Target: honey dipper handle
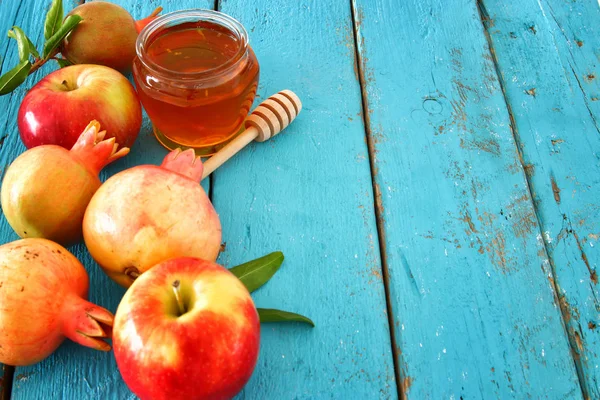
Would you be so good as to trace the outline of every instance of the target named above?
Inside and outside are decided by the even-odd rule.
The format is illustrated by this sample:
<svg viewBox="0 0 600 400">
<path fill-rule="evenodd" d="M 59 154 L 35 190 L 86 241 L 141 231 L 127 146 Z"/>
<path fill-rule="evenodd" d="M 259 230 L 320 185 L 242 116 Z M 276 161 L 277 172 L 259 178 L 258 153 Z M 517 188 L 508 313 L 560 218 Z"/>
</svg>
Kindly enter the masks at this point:
<svg viewBox="0 0 600 400">
<path fill-rule="evenodd" d="M 257 137 L 258 132 L 253 126 L 243 132 L 237 137 L 226 145 L 206 161 L 204 165 L 202 180 L 208 176 L 243 148 Z"/>
<path fill-rule="evenodd" d="M 302 103 L 296 94 L 289 90 L 283 90 L 263 101 L 248 117 L 245 122 L 246 130 L 216 153 L 204 163 L 203 179 L 209 175 L 254 139 L 260 142 L 265 141 L 276 135 L 284 129 L 295 119 L 302 109 Z"/>
</svg>

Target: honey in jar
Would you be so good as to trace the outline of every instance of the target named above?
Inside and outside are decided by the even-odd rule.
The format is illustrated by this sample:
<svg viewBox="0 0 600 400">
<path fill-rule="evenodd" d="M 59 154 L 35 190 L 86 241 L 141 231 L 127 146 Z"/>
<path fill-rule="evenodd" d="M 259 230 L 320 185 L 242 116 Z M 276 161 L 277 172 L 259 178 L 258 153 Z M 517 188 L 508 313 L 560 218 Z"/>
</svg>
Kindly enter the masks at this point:
<svg viewBox="0 0 600 400">
<path fill-rule="evenodd" d="M 210 155 L 226 144 L 240 132 L 254 99 L 259 79 L 259 67 L 255 54 L 249 45 L 246 31 L 238 21 L 223 13 L 207 10 L 185 10 L 164 15 L 151 22 L 139 35 L 136 45 L 137 56 L 134 61 L 133 74 L 140 99 L 153 125 L 155 136 L 167 148 L 194 148 L 199 155 Z"/>
</svg>

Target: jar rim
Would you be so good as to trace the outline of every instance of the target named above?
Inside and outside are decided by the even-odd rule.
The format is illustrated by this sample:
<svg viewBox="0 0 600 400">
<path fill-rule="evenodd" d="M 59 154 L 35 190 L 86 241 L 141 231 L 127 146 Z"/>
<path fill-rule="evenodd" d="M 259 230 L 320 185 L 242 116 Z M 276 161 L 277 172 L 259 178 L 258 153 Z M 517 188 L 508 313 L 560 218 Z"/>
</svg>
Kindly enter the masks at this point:
<svg viewBox="0 0 600 400">
<path fill-rule="evenodd" d="M 136 54 L 141 63 L 147 68 L 157 73 L 161 73 L 188 80 L 201 80 L 208 77 L 212 78 L 216 75 L 227 71 L 237 64 L 237 63 L 247 51 L 248 47 L 248 35 L 246 30 L 241 23 L 229 15 L 218 11 L 198 8 L 199 9 L 188 9 L 171 12 L 158 17 L 145 26 L 139 34 L 136 43 Z M 177 71 L 161 66 L 146 56 L 146 43 L 150 37 L 157 31 L 170 23 L 184 22 L 190 18 L 198 20 L 214 22 L 224 27 L 234 34 L 238 39 L 240 44 L 237 53 L 218 66 L 199 72 L 185 72 Z"/>
</svg>

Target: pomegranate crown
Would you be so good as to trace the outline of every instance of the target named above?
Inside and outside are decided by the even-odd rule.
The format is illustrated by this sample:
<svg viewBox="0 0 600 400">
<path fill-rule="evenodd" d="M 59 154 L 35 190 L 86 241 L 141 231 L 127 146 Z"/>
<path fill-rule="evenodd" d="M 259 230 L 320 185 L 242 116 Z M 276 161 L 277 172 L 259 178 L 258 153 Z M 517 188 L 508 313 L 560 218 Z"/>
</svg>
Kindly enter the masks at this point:
<svg viewBox="0 0 600 400">
<path fill-rule="evenodd" d="M 124 147 L 117 151 L 118 145 L 114 137 L 104 140 L 107 131 L 100 131 L 100 123 L 93 119 L 84 130 L 70 151 L 74 155 L 93 172 L 97 174 L 108 164 L 128 154 L 130 148 Z"/>
<path fill-rule="evenodd" d="M 62 329 L 65 336 L 77 343 L 101 351 L 109 351 L 112 347 L 103 340 L 112 337 L 112 328 L 114 321 L 114 317 L 111 312 L 80 297 L 76 296 L 72 296 L 64 306 L 63 323 Z"/>
<path fill-rule="evenodd" d="M 199 157 L 196 156 L 193 149 L 188 149 L 184 151 L 180 149 L 176 149 L 167 154 L 163 160 L 161 167 L 177 173 L 189 178 L 197 182 L 200 182 L 203 173 L 204 167 Z"/>
</svg>

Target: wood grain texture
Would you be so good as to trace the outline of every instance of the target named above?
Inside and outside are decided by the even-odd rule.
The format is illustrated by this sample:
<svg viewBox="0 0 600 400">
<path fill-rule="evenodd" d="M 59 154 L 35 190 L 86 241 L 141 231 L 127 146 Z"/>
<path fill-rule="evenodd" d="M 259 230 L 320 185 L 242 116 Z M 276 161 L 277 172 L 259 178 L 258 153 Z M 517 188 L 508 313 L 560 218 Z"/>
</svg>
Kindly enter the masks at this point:
<svg viewBox="0 0 600 400">
<path fill-rule="evenodd" d="M 33 43 L 38 44 L 38 50 L 42 50 L 43 30 L 43 24 L 36 24 L 38 17 L 32 10 L 44 10 L 44 15 L 50 3 L 43 1 L 31 1 L 29 5 L 19 1 L 2 1 L 0 5 L 0 34 L 3 39 L 0 42 L 0 65 L 1 73 L 8 71 L 18 63 L 17 45 L 15 41 L 6 37 L 6 32 L 15 25 L 22 27 Z M 12 93 L 0 97 L 0 149 L 0 178 L 4 176 L 4 172 L 10 163 L 25 149 L 19 138 L 16 122 L 16 117 L 20 101 L 27 90 L 45 74 L 53 69 L 54 65 L 48 65 L 37 72 Z M 0 365 L 0 397 L 4 396 L 8 399 L 10 384 L 4 380 L 12 378 L 13 368 Z M 18 239 L 3 216 L 0 220 L 0 243 L 4 243 Z M 75 0 L 66 0 L 64 5 L 75 4 Z M 30 4 L 32 8 L 28 8 Z"/>
<path fill-rule="evenodd" d="M 582 395 L 553 285 L 552 274 L 510 124 L 510 120 L 475 1 L 456 1 L 451 5 L 435 0 L 402 2 L 354 0 L 362 76 L 366 89 L 368 111 L 366 115 L 373 152 L 378 197 L 385 237 L 395 325 L 401 356 L 402 389 L 408 398 L 515 398 L 579 399 Z"/>
<path fill-rule="evenodd" d="M 283 250 L 286 260 L 277 275 L 254 295 L 258 307 L 279 308 L 307 315 L 315 321 L 316 328 L 299 325 L 263 325 L 261 353 L 258 366 L 241 398 L 263 399 L 314 398 L 395 398 L 396 390 L 373 207 L 373 197 L 367 150 L 361 116 L 360 88 L 354 72 L 354 53 L 350 4 L 346 1 L 271 1 L 249 2 L 228 0 L 220 2 L 221 10 L 240 20 L 247 29 L 261 66 L 259 94 L 261 100 L 287 87 L 297 93 L 303 103 L 302 113 L 284 132 L 264 143 L 253 143 L 214 173 L 214 203 L 221 215 L 227 248 L 221 259 L 226 265 L 233 265 L 273 250 Z"/>
<path fill-rule="evenodd" d="M 554 271 L 554 277 L 584 392 L 590 400 L 600 398 L 600 295 L 597 270 L 600 264 L 600 161 L 600 87 L 599 70 L 600 40 L 597 28 L 600 24 L 600 5 L 594 0 L 583 1 L 527 0 L 515 4 L 494 0 L 485 0 L 483 4 L 488 16 L 487 27 L 516 125 L 515 132 L 520 143 L 523 161 L 530 172 L 528 176 L 541 225 L 542 236 Z"/>
<path fill-rule="evenodd" d="M 286 87 L 295 90 L 301 97 L 305 107 L 297 121 L 274 140 L 250 146 L 215 173 L 213 200 L 222 219 L 226 249 L 220 260 L 225 266 L 232 266 L 278 249 L 285 253 L 286 261 L 276 277 L 256 294 L 257 306 L 279 308 L 307 314 L 317 323 L 315 330 L 300 324 L 270 324 L 263 327 L 260 359 L 255 374 L 240 398 L 316 398 L 378 395 L 383 398 L 395 397 L 396 391 L 377 241 L 367 152 L 360 112 L 360 89 L 353 71 L 354 56 L 349 2 L 339 0 L 332 5 L 315 2 L 298 5 L 280 2 L 249 7 L 240 2 L 222 2 L 223 9 L 245 23 L 262 68 L 259 94 L 264 98 Z M 44 398 L 111 399 L 133 398 L 120 377 L 112 354 L 98 353 L 67 342 L 51 357 L 38 365 L 17 370 L 13 392 L 14 399 Z M 82 244 L 72 249 L 87 267 L 91 280 L 91 300 L 115 312 L 123 290 L 105 277 L 89 256 Z M 141 134 L 130 155 L 103 173 L 105 177 L 129 166 L 141 163 L 158 163 L 165 153 L 152 136 L 149 121 L 145 118 Z M 158 4 L 129 0 L 116 1 L 140 18 L 150 13 Z M 196 7 L 212 7 L 212 2 L 187 1 L 161 1 L 166 11 Z M 314 164 L 327 173 L 315 174 Z M 3 233 L 9 230 L 4 219 Z M 289 51 L 291 45 L 302 51 Z"/>
</svg>

